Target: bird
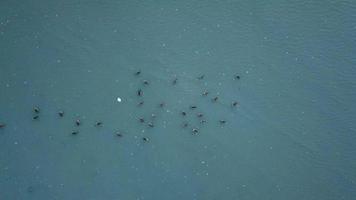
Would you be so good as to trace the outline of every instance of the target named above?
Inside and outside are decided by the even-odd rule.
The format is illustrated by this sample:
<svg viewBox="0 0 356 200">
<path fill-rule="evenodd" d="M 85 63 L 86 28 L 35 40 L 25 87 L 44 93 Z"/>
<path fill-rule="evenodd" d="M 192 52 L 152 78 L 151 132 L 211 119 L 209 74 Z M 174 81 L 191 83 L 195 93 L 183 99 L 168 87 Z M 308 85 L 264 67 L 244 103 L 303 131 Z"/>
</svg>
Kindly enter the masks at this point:
<svg viewBox="0 0 356 200">
<path fill-rule="evenodd" d="M 79 126 L 81 125 L 81 122 L 78 118 L 75 122 L 76 125 Z"/>
<path fill-rule="evenodd" d="M 72 135 L 76 135 L 80 132 L 78 131 L 72 131 L 71 135 L 72 133 Z"/>
<path fill-rule="evenodd" d="M 36 113 L 40 113 L 40 108 L 36 106 L 36 107 L 33 108 L 33 111 Z"/>
<path fill-rule="evenodd" d="M 137 76 L 141 74 L 141 70 L 139 70 L 135 72 L 136 77 Z"/>
<path fill-rule="evenodd" d="M 0 123 L 0 128 L 5 128 L 6 126 L 6 124 L 4 123 Z"/>
<path fill-rule="evenodd" d="M 61 118 L 62 117 L 64 116 L 64 111 L 59 111 L 58 114 Z"/>
<path fill-rule="evenodd" d="M 97 122 L 96 122 L 95 126 L 98 127 L 102 126 L 103 124 L 103 122 L 99 121 Z"/>
</svg>

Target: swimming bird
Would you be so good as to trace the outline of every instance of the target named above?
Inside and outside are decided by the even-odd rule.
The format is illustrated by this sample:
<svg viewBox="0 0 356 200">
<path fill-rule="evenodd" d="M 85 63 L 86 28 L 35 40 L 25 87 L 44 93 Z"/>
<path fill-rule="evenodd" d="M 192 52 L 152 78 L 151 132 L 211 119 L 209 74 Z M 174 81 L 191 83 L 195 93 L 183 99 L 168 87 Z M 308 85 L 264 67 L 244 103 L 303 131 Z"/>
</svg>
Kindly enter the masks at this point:
<svg viewBox="0 0 356 200">
<path fill-rule="evenodd" d="M 139 121 L 142 123 L 146 122 L 145 121 L 144 118 L 141 117 L 140 119 L 139 117 Z"/>
<path fill-rule="evenodd" d="M 145 85 L 149 85 L 149 82 L 147 80 L 143 80 L 143 84 Z"/>
<path fill-rule="evenodd" d="M 204 116 L 203 115 L 202 113 L 198 113 L 197 116 L 198 117 L 200 118 Z"/>
<path fill-rule="evenodd" d="M 217 96 L 212 99 L 213 102 L 217 102 L 219 97 L 217 97 Z"/>
<path fill-rule="evenodd" d="M 240 104 L 238 103 L 240 102 L 234 101 L 233 101 L 231 105 L 234 107 L 235 107 Z"/>
<path fill-rule="evenodd" d="M 0 123 L 0 128 L 5 128 L 6 126 L 6 124 L 4 123 Z"/>
<path fill-rule="evenodd" d="M 176 85 L 178 80 L 178 78 L 175 78 L 172 82 L 173 85 Z"/>
<path fill-rule="evenodd" d="M 234 78 L 235 80 L 239 80 L 241 77 L 239 75 L 235 75 Z"/>
<path fill-rule="evenodd" d="M 163 103 L 162 101 L 159 105 L 159 107 L 163 108 L 165 105 L 164 101 Z"/>
<path fill-rule="evenodd" d="M 202 94 L 202 96 L 206 96 L 210 93 L 208 91 L 204 91 Z"/>
<path fill-rule="evenodd" d="M 137 76 L 141 74 L 141 70 L 137 70 L 139 71 L 135 72 L 136 77 Z"/>
<path fill-rule="evenodd" d="M 144 103 L 144 101 L 142 101 L 138 103 L 138 106 L 142 106 Z"/>
<path fill-rule="evenodd" d="M 207 122 L 206 120 L 201 120 L 200 123 L 203 124 Z"/>
<path fill-rule="evenodd" d="M 142 139 L 144 142 L 148 142 L 149 140 L 147 137 L 143 137 Z"/>
<path fill-rule="evenodd" d="M 196 109 L 197 107 L 198 106 L 193 105 L 189 107 L 192 109 Z"/>
<path fill-rule="evenodd" d="M 119 131 L 117 131 L 116 134 L 117 137 L 122 137 L 123 136 L 121 132 Z"/>
<path fill-rule="evenodd" d="M 186 113 L 187 112 L 183 111 L 180 113 L 184 116 L 186 116 Z"/>
<path fill-rule="evenodd" d="M 35 120 L 39 119 L 39 117 L 40 116 L 36 115 L 32 118 Z"/>
<path fill-rule="evenodd" d="M 39 113 L 40 112 L 40 108 L 38 107 L 34 107 L 33 110 L 35 113 Z"/>
<path fill-rule="evenodd" d="M 185 128 L 188 127 L 189 123 L 188 125 L 188 122 L 184 122 L 182 125 L 184 129 Z"/>
<path fill-rule="evenodd" d="M 61 118 L 62 117 L 64 116 L 64 111 L 59 111 L 58 114 Z"/>
<path fill-rule="evenodd" d="M 225 124 L 226 122 L 226 120 L 219 120 L 220 124 Z"/>
<path fill-rule="evenodd" d="M 140 89 L 138 89 L 137 92 L 137 96 L 142 96 L 143 95 L 143 91 Z"/>
<path fill-rule="evenodd" d="M 75 122 L 76 125 L 79 126 L 81 125 L 81 122 L 78 118 Z"/>
<path fill-rule="evenodd" d="M 198 134 L 199 130 L 195 128 L 192 129 L 193 134 Z"/>
<path fill-rule="evenodd" d="M 149 127 L 153 128 L 154 126 L 155 125 L 151 122 L 149 122 L 148 125 Z"/>
<path fill-rule="evenodd" d="M 96 122 L 95 126 L 98 127 L 102 126 L 103 124 L 103 122 L 99 121 L 97 122 Z"/>
<path fill-rule="evenodd" d="M 71 135 L 72 133 L 72 135 L 76 135 L 80 132 L 78 131 L 72 131 Z"/>
<path fill-rule="evenodd" d="M 198 79 L 200 80 L 204 79 L 205 75 L 202 75 L 197 78 Z"/>
</svg>

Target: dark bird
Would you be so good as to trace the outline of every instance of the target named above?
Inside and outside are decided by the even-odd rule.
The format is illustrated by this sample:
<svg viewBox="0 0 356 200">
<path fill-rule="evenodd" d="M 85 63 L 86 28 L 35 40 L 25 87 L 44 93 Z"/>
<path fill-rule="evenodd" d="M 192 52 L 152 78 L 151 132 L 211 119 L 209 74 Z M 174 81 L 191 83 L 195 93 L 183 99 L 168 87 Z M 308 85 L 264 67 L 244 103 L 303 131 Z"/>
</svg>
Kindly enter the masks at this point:
<svg viewBox="0 0 356 200">
<path fill-rule="evenodd" d="M 200 80 L 204 79 L 205 75 L 202 75 L 197 78 L 198 79 Z"/>
<path fill-rule="evenodd" d="M 159 107 L 163 108 L 165 105 L 164 101 L 163 103 L 162 101 L 159 105 Z"/>
<path fill-rule="evenodd" d="M 137 92 L 137 96 L 142 96 L 143 95 L 143 91 L 140 89 L 138 89 Z"/>
<path fill-rule="evenodd" d="M 197 116 L 198 117 L 200 118 L 204 116 L 203 115 L 202 113 L 198 113 Z"/>
<path fill-rule="evenodd" d="M 213 102 L 217 102 L 219 97 L 217 97 L 217 96 L 212 99 Z"/>
<path fill-rule="evenodd" d="M 98 127 L 102 126 L 103 124 L 103 122 L 99 121 L 97 122 L 96 122 L 95 126 Z"/>
<path fill-rule="evenodd" d="M 40 111 L 39 107 L 34 107 L 33 110 L 35 113 L 40 113 Z"/>
<path fill-rule="evenodd" d="M 198 134 L 199 130 L 195 128 L 192 129 L 193 134 Z"/>
<path fill-rule="evenodd" d="M 181 112 L 182 116 L 186 116 L 186 112 L 184 111 Z"/>
<path fill-rule="evenodd" d="M 0 123 L 0 128 L 5 128 L 6 126 L 6 124 L 4 123 Z"/>
<path fill-rule="evenodd" d="M 189 107 L 192 109 L 196 109 L 197 107 L 198 106 L 193 105 Z"/>
<path fill-rule="evenodd" d="M 149 140 L 147 137 L 143 137 L 142 139 L 144 142 L 148 142 Z"/>
<path fill-rule="evenodd" d="M 32 118 L 35 120 L 39 119 L 39 116 L 37 115 Z"/>
<path fill-rule="evenodd" d="M 116 134 L 117 137 L 122 137 L 123 136 L 121 132 L 119 131 L 117 131 Z"/>
<path fill-rule="evenodd" d="M 143 123 L 145 122 L 144 118 L 139 118 L 139 120 L 142 124 Z"/>
<path fill-rule="evenodd" d="M 72 131 L 71 135 L 72 133 L 72 135 L 76 135 L 80 132 L 78 131 Z"/>
<path fill-rule="evenodd" d="M 78 118 L 75 122 L 76 125 L 79 126 L 81 125 L 81 122 Z"/>
<path fill-rule="evenodd" d="M 142 101 L 138 103 L 138 106 L 142 106 L 144 103 L 144 101 Z"/>
<path fill-rule="evenodd" d="M 62 117 L 64 116 L 64 111 L 59 111 L 58 114 L 61 118 Z"/>
<path fill-rule="evenodd" d="M 137 76 L 141 74 L 141 70 L 137 70 L 139 71 L 135 72 L 136 77 Z"/>
<path fill-rule="evenodd" d="M 234 102 L 233 101 L 231 105 L 234 107 L 235 107 L 239 105 L 239 102 L 235 101 Z"/>
<path fill-rule="evenodd" d="M 145 80 L 143 80 L 143 84 L 145 85 L 149 85 L 149 81 Z"/>
<path fill-rule="evenodd" d="M 220 124 L 225 124 L 226 122 L 226 120 L 219 120 Z"/>
<path fill-rule="evenodd" d="M 206 96 L 210 93 L 208 91 L 204 91 L 202 94 L 202 96 Z"/>
<path fill-rule="evenodd" d="M 241 77 L 239 75 L 235 75 L 234 78 L 235 80 L 239 80 Z"/>
<path fill-rule="evenodd" d="M 176 85 L 178 80 L 178 78 L 175 78 L 172 82 L 173 85 Z"/>
</svg>

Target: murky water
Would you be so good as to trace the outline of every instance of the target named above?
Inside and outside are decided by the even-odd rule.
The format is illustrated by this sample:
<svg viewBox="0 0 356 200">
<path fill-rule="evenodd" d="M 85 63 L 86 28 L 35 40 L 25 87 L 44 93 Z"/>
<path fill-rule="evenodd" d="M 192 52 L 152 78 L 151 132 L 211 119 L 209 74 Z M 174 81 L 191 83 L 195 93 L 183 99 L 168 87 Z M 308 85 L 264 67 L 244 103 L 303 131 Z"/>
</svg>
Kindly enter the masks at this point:
<svg viewBox="0 0 356 200">
<path fill-rule="evenodd" d="M 356 47 L 356 3 L 352 1 L 216 1 L 93 1 L 74 0 L 68 1 L 18 1 L 2 0 L 0 6 L 0 122 L 7 126 L 0 128 L 0 199 L 124 199 L 128 200 L 187 199 L 205 200 L 224 199 L 307 199 L 311 200 L 354 199 L 356 195 L 356 127 L 355 123 Z M 32 111 L 36 105 L 40 108 L 39 114 Z M 137 96 L 137 89 L 142 89 L 142 96 Z M 101 127 L 95 127 L 95 122 L 103 122 Z M 81 120 L 81 126 L 74 125 L 77 119 Z M 64 111 L 63 118 L 58 115 L 58 111 Z M 239 102 L 235 107 L 230 105 L 235 101 Z M 206 97 L 201 94 L 205 91 L 209 92 Z M 212 101 L 217 95 L 218 101 Z"/>
</svg>

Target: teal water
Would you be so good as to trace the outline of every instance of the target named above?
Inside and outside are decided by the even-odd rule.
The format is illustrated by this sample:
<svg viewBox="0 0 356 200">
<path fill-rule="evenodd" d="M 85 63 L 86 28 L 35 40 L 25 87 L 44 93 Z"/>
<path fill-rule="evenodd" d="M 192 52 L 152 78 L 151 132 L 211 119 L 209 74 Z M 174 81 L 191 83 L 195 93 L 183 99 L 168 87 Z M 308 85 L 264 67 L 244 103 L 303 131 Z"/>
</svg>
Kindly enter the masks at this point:
<svg viewBox="0 0 356 200">
<path fill-rule="evenodd" d="M 143 1 L 85 0 L 43 1 L 1 0 L 0 5 L 0 122 L 7 125 L 0 129 L 0 200 L 35 199 L 86 199 L 90 200 L 111 199 L 139 200 L 176 199 L 214 200 L 227 199 L 313 200 L 356 199 L 356 127 L 355 122 L 356 108 L 353 104 L 356 100 L 356 2 L 351 0 L 273 1 L 193 1 Z M 40 108 L 39 119 L 33 120 L 35 105 Z M 203 113 L 204 125 L 199 122 L 198 113 Z M 93 127 L 98 120 L 103 122 L 103 127 Z M 143 92 L 143 97 L 137 97 L 136 92 L 140 88 Z M 236 109 L 230 105 L 233 101 L 240 102 Z M 80 119 L 82 124 L 77 128 L 74 121 Z M 199 129 L 199 134 L 192 134 L 192 128 Z M 61 109 L 65 112 L 62 118 L 57 114 Z M 186 111 L 188 116 L 182 117 L 180 111 Z M 138 121 L 139 117 L 146 119 L 145 124 Z M 214 103 L 210 100 L 216 96 L 220 98 Z M 153 122 L 155 127 L 148 127 L 147 122 Z M 188 108 L 192 105 L 198 106 L 194 111 Z M 200 95 L 205 91 L 209 91 L 207 97 Z M 189 123 L 187 128 L 181 127 L 184 122 Z M 166 102 L 163 108 L 158 107 L 161 102 Z M 226 124 L 220 124 L 218 120 L 226 120 Z M 234 80 L 235 75 L 241 76 L 240 80 Z M 144 85 L 143 80 L 148 80 L 150 85 Z M 145 101 L 141 107 L 136 105 L 141 101 Z M 78 135 L 72 135 L 72 131 L 79 131 Z M 123 137 L 115 136 L 119 130 Z M 176 77 L 177 85 L 171 85 Z M 133 74 L 140 70 L 139 77 Z M 205 75 L 202 81 L 196 78 Z M 116 101 L 119 96 L 123 102 Z"/>
</svg>

